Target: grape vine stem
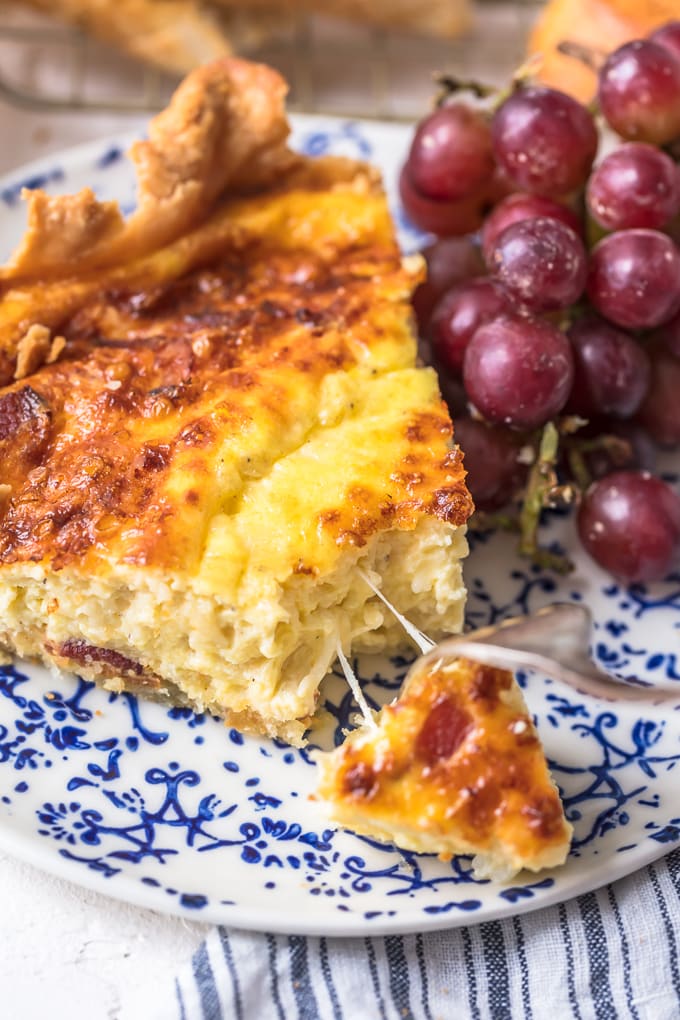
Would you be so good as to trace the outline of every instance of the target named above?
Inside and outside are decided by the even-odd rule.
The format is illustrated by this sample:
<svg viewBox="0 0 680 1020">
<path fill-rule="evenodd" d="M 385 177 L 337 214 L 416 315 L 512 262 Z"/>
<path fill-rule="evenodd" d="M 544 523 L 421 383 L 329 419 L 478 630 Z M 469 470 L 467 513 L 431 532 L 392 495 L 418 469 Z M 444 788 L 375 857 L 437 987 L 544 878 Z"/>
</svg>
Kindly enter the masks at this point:
<svg viewBox="0 0 680 1020">
<path fill-rule="evenodd" d="M 540 547 L 538 541 L 538 530 L 542 509 L 573 502 L 575 493 L 570 485 L 559 485 L 555 468 L 559 452 L 560 436 L 555 423 L 549 422 L 543 428 L 536 458 L 530 472 L 525 495 L 519 517 L 520 532 L 519 549 L 520 554 L 528 557 L 539 566 L 554 570 L 559 573 L 568 573 L 572 568 L 572 562 L 565 556 Z"/>
</svg>

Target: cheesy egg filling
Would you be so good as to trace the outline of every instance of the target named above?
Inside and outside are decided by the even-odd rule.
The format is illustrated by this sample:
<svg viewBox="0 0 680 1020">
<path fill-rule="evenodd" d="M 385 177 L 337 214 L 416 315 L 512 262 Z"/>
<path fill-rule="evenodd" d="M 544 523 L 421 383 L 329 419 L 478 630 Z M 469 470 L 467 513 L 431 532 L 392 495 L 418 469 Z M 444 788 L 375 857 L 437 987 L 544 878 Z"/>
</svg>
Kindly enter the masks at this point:
<svg viewBox="0 0 680 1020">
<path fill-rule="evenodd" d="M 75 196 L 30 195 L 27 237 L 0 274 L 0 644 L 9 650 L 98 680 L 112 690 L 139 690 L 220 715 L 238 727 L 299 742 L 315 709 L 319 684 L 341 648 L 346 652 L 400 645 L 401 631 L 364 577 L 433 638 L 461 629 L 465 593 L 461 576 L 465 523 L 472 507 L 448 415 L 433 370 L 417 367 L 409 299 L 421 273 L 419 262 L 401 259 L 380 181 L 365 164 L 299 157 L 286 148 L 281 79 L 271 70 L 230 59 L 195 71 L 133 152 L 140 180 L 138 211 L 124 222 L 114 203 L 100 203 L 87 189 Z"/>
</svg>

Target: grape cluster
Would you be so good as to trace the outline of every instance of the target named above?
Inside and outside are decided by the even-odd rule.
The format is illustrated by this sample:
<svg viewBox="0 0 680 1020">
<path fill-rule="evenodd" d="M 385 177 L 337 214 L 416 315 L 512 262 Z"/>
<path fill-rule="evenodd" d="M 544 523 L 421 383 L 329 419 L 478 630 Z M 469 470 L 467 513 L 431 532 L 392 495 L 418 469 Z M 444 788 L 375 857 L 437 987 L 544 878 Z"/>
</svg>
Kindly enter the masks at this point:
<svg viewBox="0 0 680 1020">
<path fill-rule="evenodd" d="M 424 252 L 429 274 L 413 298 L 425 356 L 437 367 L 466 459 L 469 485 L 479 511 L 496 511 L 523 498 L 518 518 L 523 551 L 537 554 L 536 528 L 541 507 L 563 500 L 578 500 L 577 528 L 584 547 L 602 567 L 629 582 L 663 578 L 680 561 L 680 498 L 667 484 L 649 473 L 651 441 L 668 447 L 680 441 L 680 23 L 675 21 L 612 52 L 600 66 L 597 100 L 589 109 L 566 94 L 520 79 L 491 105 L 462 97 L 451 86 L 435 110 L 418 125 L 400 179 L 401 200 L 411 221 L 436 237 Z"/>
</svg>

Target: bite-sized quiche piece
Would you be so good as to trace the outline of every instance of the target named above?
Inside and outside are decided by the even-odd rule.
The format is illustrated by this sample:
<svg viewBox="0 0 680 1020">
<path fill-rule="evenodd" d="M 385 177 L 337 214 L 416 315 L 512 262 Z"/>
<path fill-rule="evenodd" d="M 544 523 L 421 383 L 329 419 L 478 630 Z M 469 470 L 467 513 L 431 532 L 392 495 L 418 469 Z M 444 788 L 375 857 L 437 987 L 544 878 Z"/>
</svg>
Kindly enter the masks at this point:
<svg viewBox="0 0 680 1020">
<path fill-rule="evenodd" d="M 472 507 L 450 421 L 432 370 L 417 367 L 409 301 L 421 264 L 401 258 L 378 174 L 364 163 L 299 157 L 286 147 L 285 84 L 273 70 L 227 59 L 194 72 L 132 150 L 140 182 L 137 210 L 126 221 L 115 203 L 99 201 L 88 188 L 73 197 L 30 192 L 26 235 L 0 276 L 0 646 L 100 681 L 113 690 L 140 690 L 220 715 L 237 727 L 300 742 L 316 706 L 318 686 L 341 646 L 346 651 L 397 645 L 402 632 L 365 581 L 366 576 L 420 626 L 436 636 L 460 629 L 465 593 L 461 576 L 465 523 Z"/>
<path fill-rule="evenodd" d="M 321 771 L 316 793 L 334 822 L 353 831 L 412 851 L 438 854 L 445 860 L 456 854 L 473 854 L 476 875 L 505 880 L 524 868 L 534 871 L 563 864 L 569 849 L 571 833 L 538 736 L 513 673 L 461 658 L 438 658 L 437 650 L 412 666 L 400 698 L 380 711 L 376 726 L 366 724 L 353 731 L 337 750 L 316 756 Z"/>
</svg>

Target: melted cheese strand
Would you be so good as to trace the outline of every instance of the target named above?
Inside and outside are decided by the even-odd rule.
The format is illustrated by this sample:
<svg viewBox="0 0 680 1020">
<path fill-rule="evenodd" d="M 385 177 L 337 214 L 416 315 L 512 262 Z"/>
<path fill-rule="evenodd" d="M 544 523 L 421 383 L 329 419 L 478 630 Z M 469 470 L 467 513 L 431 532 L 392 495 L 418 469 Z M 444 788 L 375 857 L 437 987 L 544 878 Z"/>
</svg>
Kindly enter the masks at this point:
<svg viewBox="0 0 680 1020">
<path fill-rule="evenodd" d="M 344 673 L 359 708 L 364 718 L 366 725 L 375 730 L 378 728 L 373 714 L 368 704 L 362 691 L 357 678 L 350 664 L 343 651 L 339 640 L 338 639 L 337 649 L 338 657 Z"/>
<path fill-rule="evenodd" d="M 435 647 L 435 643 L 424 634 L 395 608 L 376 586 L 372 583 L 364 571 L 359 567 L 358 572 L 366 583 L 372 590 L 376 594 L 392 613 L 415 643 L 423 654 L 429 652 Z"/>
</svg>

